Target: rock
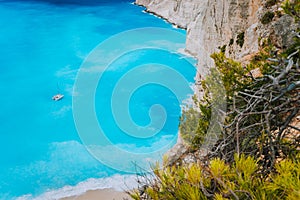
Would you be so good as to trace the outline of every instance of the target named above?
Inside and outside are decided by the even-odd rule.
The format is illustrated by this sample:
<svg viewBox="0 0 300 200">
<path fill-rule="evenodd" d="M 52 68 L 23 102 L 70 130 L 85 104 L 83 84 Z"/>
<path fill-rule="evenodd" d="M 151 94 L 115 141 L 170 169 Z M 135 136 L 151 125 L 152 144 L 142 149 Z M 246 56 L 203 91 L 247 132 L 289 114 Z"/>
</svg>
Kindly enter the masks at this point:
<svg viewBox="0 0 300 200">
<path fill-rule="evenodd" d="M 261 68 L 256 68 L 252 70 L 246 75 L 249 76 L 253 76 L 251 77 L 255 78 L 263 77 L 263 75 L 260 69 Z"/>
<path fill-rule="evenodd" d="M 182 161 L 185 165 L 186 164 L 196 163 L 197 161 L 197 159 L 194 154 L 191 153 L 187 155 L 182 159 Z"/>
<path fill-rule="evenodd" d="M 178 160 L 188 151 L 188 148 L 185 146 L 181 137 L 180 134 L 179 134 L 177 142 L 174 147 L 169 150 L 165 155 L 167 156 L 167 161 L 166 165 L 170 165 L 174 164 Z"/>
<path fill-rule="evenodd" d="M 296 34 L 297 26 L 294 22 L 294 19 L 288 15 L 285 15 L 280 18 L 272 23 L 270 29 L 270 37 L 273 44 L 275 44 L 275 46 L 279 48 L 284 49 L 289 46 L 291 46 L 294 42 L 293 38 Z"/>
</svg>

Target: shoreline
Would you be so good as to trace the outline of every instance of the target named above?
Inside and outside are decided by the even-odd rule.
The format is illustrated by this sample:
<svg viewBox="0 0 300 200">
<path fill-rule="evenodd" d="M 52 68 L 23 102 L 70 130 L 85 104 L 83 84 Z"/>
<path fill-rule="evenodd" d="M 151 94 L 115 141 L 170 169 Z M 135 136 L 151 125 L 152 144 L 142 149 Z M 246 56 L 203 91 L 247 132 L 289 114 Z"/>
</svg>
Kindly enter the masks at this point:
<svg viewBox="0 0 300 200">
<path fill-rule="evenodd" d="M 136 1 L 131 4 L 138 6 L 139 7 L 141 7 L 145 9 L 142 12 L 152 15 L 166 22 L 167 23 L 172 25 L 174 29 L 175 28 L 182 29 L 187 31 L 187 27 L 183 27 L 175 23 L 170 21 L 168 18 L 164 17 L 161 15 L 160 15 L 153 11 L 147 10 L 149 9 L 145 6 L 141 4 L 138 4 Z"/>
<path fill-rule="evenodd" d="M 112 176 L 103 178 L 96 179 L 92 178 L 85 181 L 81 182 L 74 186 L 68 185 L 58 189 L 54 190 L 50 190 L 37 196 L 33 196 L 29 194 L 18 197 L 15 199 L 22 200 L 45 200 L 43 199 L 52 200 L 70 200 L 74 199 L 85 200 L 91 200 L 98 199 L 108 200 L 113 199 L 117 200 L 125 198 L 126 199 L 131 199 L 126 193 L 125 191 L 129 191 L 134 189 L 138 187 L 136 180 L 136 175 L 123 175 L 117 174 Z"/>
<path fill-rule="evenodd" d="M 106 200 L 130 200 L 132 199 L 126 192 L 122 191 L 118 191 L 113 188 L 106 188 L 102 189 L 88 190 L 86 192 L 78 195 L 68 197 L 64 197 L 57 200 L 97 200 L 101 199 Z M 177 141 L 172 148 L 169 149 L 164 155 L 168 157 L 168 164 L 175 163 L 179 157 L 186 153 L 188 150 L 181 136 L 180 137 L 180 132 L 178 129 L 178 134 Z M 175 23 L 171 22 L 166 18 L 154 12 L 149 11 L 146 6 L 141 5 L 136 3 L 136 1 L 135 1 L 131 3 L 131 4 L 136 6 L 145 8 L 142 12 L 152 15 L 162 20 L 171 25 L 172 25 L 173 28 L 177 29 L 181 29 L 187 31 L 187 28 L 183 27 L 180 26 Z M 189 57 L 195 59 L 196 63 L 198 61 L 197 57 L 192 54 L 185 47 L 181 49 L 178 49 L 178 53 L 184 56 Z M 195 80 L 194 85 L 196 82 L 197 73 L 195 76 Z M 189 101 L 192 99 L 191 97 L 186 100 Z M 197 68 L 197 64 L 193 65 Z M 194 93 L 195 92 L 195 88 L 193 88 Z M 185 105 L 183 102 L 181 103 Z"/>
<path fill-rule="evenodd" d="M 83 194 L 74 196 L 61 198 L 58 200 L 97 200 L 101 199 L 106 200 L 118 200 L 131 199 L 129 195 L 124 192 L 114 190 L 113 188 L 107 188 L 107 189 L 89 190 Z"/>
<path fill-rule="evenodd" d="M 113 188 L 106 188 L 102 189 L 88 190 L 87 191 L 81 194 L 76 195 L 68 197 L 59 198 L 58 200 L 97 200 L 101 199 L 106 200 L 131 200 L 132 198 L 124 191 L 119 191 Z M 178 131 L 178 136 L 177 141 L 172 148 L 169 149 L 165 154 L 168 158 L 168 164 L 176 162 L 177 158 L 181 156 L 188 151 L 180 134 L 179 129 Z M 173 28 L 177 29 L 181 29 L 187 31 L 187 28 L 183 27 L 180 26 L 175 23 L 171 22 L 166 18 L 154 12 L 149 11 L 146 6 L 141 5 L 136 3 L 136 1 L 135 1 L 131 3 L 131 4 L 136 6 L 145 8 L 142 12 L 152 15 L 164 21 L 169 24 L 171 24 Z M 182 49 L 178 49 L 178 53 L 183 55 L 194 59 L 197 61 L 197 58 L 188 51 L 187 51 L 186 47 Z M 195 64 L 196 69 L 197 68 L 197 64 Z M 194 93 L 195 92 L 195 88 L 193 88 Z M 189 101 L 192 98 L 188 98 Z M 195 75 L 195 81 L 196 79 L 196 75 Z"/>
</svg>

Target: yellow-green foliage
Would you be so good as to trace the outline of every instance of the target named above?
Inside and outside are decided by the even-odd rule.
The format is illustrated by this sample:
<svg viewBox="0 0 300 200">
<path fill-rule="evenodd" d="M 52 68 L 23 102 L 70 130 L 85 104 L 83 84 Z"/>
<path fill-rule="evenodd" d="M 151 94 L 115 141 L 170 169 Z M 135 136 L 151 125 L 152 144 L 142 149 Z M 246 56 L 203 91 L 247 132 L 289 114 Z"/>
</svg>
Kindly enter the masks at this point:
<svg viewBox="0 0 300 200">
<path fill-rule="evenodd" d="M 267 185 L 266 189 L 271 191 L 278 196 L 278 197 L 283 195 L 286 199 L 293 200 L 299 200 L 300 198 L 300 164 L 299 160 L 294 162 L 291 160 L 285 160 L 281 162 L 275 167 L 278 173 L 273 175 L 271 178 L 272 182 Z"/>
<path fill-rule="evenodd" d="M 235 155 L 235 161 L 230 165 L 219 159 L 212 159 L 207 167 L 202 166 L 198 164 L 190 164 L 189 166 L 171 167 L 160 169 L 157 165 L 154 170 L 155 178 L 147 188 L 143 197 L 136 192 L 130 195 L 136 199 L 172 200 L 177 199 L 199 200 L 210 199 L 220 200 L 227 199 L 256 199 L 260 200 L 279 199 L 287 199 L 296 200 L 300 199 L 300 162 L 293 162 L 288 159 L 282 161 L 276 164 L 276 171 L 271 173 L 269 177 L 265 178 L 260 177 L 259 172 L 259 168 L 256 160 L 252 156 L 247 157 L 243 155 L 239 156 Z"/>
<path fill-rule="evenodd" d="M 299 21 L 300 17 L 300 0 L 292 0 L 284 2 L 283 6 L 281 7 L 284 9 L 285 13 L 286 13 L 294 17 L 296 21 Z"/>
<path fill-rule="evenodd" d="M 251 81 L 251 77 L 247 76 L 250 70 L 256 66 L 251 65 L 243 67 L 240 63 L 226 57 L 224 53 L 220 52 L 221 53 L 216 53 L 211 56 L 214 60 L 217 68 L 212 68 L 209 75 L 201 82 L 204 93 L 203 100 L 199 102 L 194 98 L 194 104 L 199 108 L 189 108 L 183 111 L 182 115 L 180 119 L 180 124 L 179 129 L 182 137 L 187 144 L 189 144 L 192 149 L 197 149 L 203 142 L 209 128 L 213 111 L 226 111 L 222 105 L 226 105 L 228 99 L 228 102 L 232 101 L 232 97 L 234 96 L 234 93 L 246 87 Z"/>
<path fill-rule="evenodd" d="M 227 95 L 229 98 L 233 96 L 234 92 L 238 91 L 244 88 L 251 80 L 249 76 L 246 75 L 249 71 L 249 70 L 246 66 L 244 67 L 238 62 L 226 57 L 224 53 L 220 52 L 222 53 L 215 53 L 210 56 L 214 59 L 214 60 L 216 68 L 220 73 L 222 77 L 223 84 L 227 93 Z"/>
<path fill-rule="evenodd" d="M 182 115 L 180 119 L 180 125 L 179 129 L 182 137 L 186 143 L 190 145 L 191 147 L 196 148 L 198 144 L 202 143 L 203 140 L 209 124 L 209 119 L 204 115 L 197 110 L 192 108 L 188 108 L 188 109 L 182 111 Z"/>
<path fill-rule="evenodd" d="M 196 149 L 203 143 L 204 139 L 209 128 L 211 120 L 219 120 L 216 118 L 212 119 L 213 112 L 226 112 L 226 91 L 223 85 L 223 81 L 221 75 L 219 71 L 215 69 L 211 69 L 210 73 L 202 83 L 202 87 L 204 91 L 203 99 L 199 103 L 198 99 L 193 97 L 194 103 L 197 107 L 196 109 L 192 107 L 184 110 L 180 119 L 180 125 L 179 127 L 182 138 L 189 144 L 191 148 Z M 214 125 L 215 129 L 219 129 L 218 125 Z"/>
</svg>

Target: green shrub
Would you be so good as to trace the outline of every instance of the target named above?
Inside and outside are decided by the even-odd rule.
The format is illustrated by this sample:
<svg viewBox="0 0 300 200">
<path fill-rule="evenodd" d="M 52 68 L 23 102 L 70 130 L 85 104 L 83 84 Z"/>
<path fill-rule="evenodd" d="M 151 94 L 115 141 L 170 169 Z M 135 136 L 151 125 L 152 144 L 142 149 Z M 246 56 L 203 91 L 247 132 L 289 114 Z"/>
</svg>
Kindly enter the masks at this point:
<svg viewBox="0 0 300 200">
<path fill-rule="evenodd" d="M 179 129 L 182 137 L 185 142 L 190 146 L 195 149 L 203 142 L 208 126 L 208 121 L 210 120 L 205 119 L 205 116 L 199 111 L 193 108 L 188 108 L 182 111 L 182 115 L 180 119 L 180 124 Z"/>
<path fill-rule="evenodd" d="M 244 41 L 244 34 L 246 33 L 242 32 L 238 34 L 237 37 L 236 43 L 241 47 L 243 47 Z"/>
<path fill-rule="evenodd" d="M 260 21 L 261 21 L 262 24 L 266 24 L 270 23 L 273 19 L 275 15 L 274 12 L 269 11 L 267 12 L 266 12 L 263 16 Z"/>
<path fill-rule="evenodd" d="M 241 63 L 235 61 L 231 59 L 226 57 L 224 53 L 220 52 L 222 53 L 215 53 L 211 55 L 215 63 L 216 69 L 220 72 L 223 84 L 227 93 L 227 95 L 229 99 L 230 100 L 235 92 L 240 90 L 245 87 L 245 84 L 246 86 L 251 79 L 245 75 L 249 72 L 248 69 L 242 66 Z"/>
<path fill-rule="evenodd" d="M 269 8 L 270 7 L 274 5 L 279 1 L 277 0 L 269 0 L 265 3 L 265 7 Z"/>
<path fill-rule="evenodd" d="M 226 49 L 226 46 L 228 45 L 222 45 L 224 46 L 219 46 L 218 49 L 221 49 L 219 50 L 223 53 L 225 53 Z"/>
<path fill-rule="evenodd" d="M 234 41 L 234 39 L 232 37 L 229 42 L 229 46 L 233 45 Z"/>
<path fill-rule="evenodd" d="M 293 0 L 291 1 L 287 1 L 283 4 L 282 8 L 284 9 L 285 13 L 290 15 L 294 17 L 297 23 L 300 19 L 300 0 Z"/>
</svg>

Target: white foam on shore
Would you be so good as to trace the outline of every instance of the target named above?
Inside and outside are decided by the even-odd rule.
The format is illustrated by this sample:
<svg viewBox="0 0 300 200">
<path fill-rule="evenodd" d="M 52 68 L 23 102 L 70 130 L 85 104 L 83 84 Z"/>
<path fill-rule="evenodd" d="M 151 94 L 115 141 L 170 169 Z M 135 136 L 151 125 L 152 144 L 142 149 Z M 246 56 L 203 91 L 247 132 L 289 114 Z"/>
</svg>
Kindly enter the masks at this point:
<svg viewBox="0 0 300 200">
<path fill-rule="evenodd" d="M 186 48 L 179 48 L 177 52 L 178 53 L 185 56 L 187 58 L 193 58 L 196 62 L 197 60 L 197 58 L 186 50 Z"/>
<path fill-rule="evenodd" d="M 101 178 L 97 179 L 93 178 L 87 180 L 83 182 L 81 182 L 74 186 L 65 186 L 62 188 L 55 190 L 51 190 L 44 193 L 39 196 L 35 197 L 31 195 L 25 195 L 17 198 L 17 200 L 57 200 L 68 197 L 77 196 L 81 195 L 91 190 L 108 189 L 113 189 L 117 191 L 123 191 L 132 189 L 137 187 L 138 185 L 136 179 L 136 175 L 113 175 L 115 176 L 105 178 Z"/>
<path fill-rule="evenodd" d="M 175 29 L 180 29 L 180 27 L 178 25 L 174 24 L 172 24 L 172 27 Z"/>
</svg>

